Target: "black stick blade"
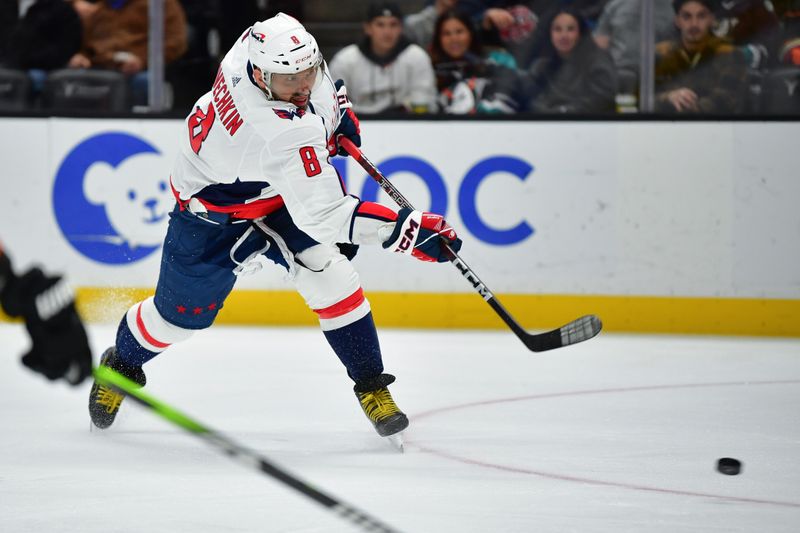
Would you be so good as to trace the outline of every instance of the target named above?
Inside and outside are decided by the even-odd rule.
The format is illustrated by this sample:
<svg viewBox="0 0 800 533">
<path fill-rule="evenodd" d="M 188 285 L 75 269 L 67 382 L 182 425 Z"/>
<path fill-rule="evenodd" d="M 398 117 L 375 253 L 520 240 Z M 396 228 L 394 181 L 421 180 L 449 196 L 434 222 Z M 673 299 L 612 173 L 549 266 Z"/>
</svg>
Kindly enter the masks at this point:
<svg viewBox="0 0 800 533">
<path fill-rule="evenodd" d="M 586 315 L 575 320 L 557 329 L 545 333 L 529 335 L 525 340 L 526 345 L 531 351 L 540 352 L 567 346 L 588 340 L 596 336 L 602 329 L 602 322 L 596 315 Z"/>
</svg>

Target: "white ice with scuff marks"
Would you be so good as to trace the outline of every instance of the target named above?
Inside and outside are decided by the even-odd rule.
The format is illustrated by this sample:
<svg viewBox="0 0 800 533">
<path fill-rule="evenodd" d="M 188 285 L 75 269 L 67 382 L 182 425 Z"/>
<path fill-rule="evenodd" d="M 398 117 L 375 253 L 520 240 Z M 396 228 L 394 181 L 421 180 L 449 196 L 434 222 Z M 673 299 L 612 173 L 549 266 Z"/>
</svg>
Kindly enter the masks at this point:
<svg viewBox="0 0 800 533">
<path fill-rule="evenodd" d="M 584 345 L 533 355 L 509 332 L 381 331 L 386 369 L 399 379 L 390 389 L 411 420 L 402 454 L 376 435 L 357 405 L 349 381 L 318 330 L 214 327 L 173 348 L 146 366 L 149 392 L 269 458 L 319 488 L 406 532 L 796 532 L 800 525 L 800 340 L 615 335 L 604 333 Z M 2 324 L 0 330 L 0 532 L 194 532 L 332 532 L 357 531 L 334 514 L 272 480 L 237 463 L 129 401 L 111 430 L 90 432 L 86 407 L 89 383 L 75 389 L 63 384 L 52 385 L 23 368 L 17 358 L 27 344 L 21 325 Z M 737 457 L 744 465 L 740 476 L 723 476 L 713 469 L 721 456 Z M 97 354 L 113 339 L 114 328 L 96 325 L 89 330 Z"/>
</svg>

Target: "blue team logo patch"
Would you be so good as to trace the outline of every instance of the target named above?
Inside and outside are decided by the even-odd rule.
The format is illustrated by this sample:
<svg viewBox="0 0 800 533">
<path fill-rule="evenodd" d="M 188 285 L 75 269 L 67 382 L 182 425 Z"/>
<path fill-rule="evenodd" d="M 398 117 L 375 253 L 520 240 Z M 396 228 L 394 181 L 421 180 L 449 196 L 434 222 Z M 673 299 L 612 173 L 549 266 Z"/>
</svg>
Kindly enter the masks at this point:
<svg viewBox="0 0 800 533">
<path fill-rule="evenodd" d="M 56 173 L 53 194 L 53 203 L 56 220 L 67 241 L 81 254 L 95 261 L 108 264 L 127 264 L 143 259 L 159 248 L 164 236 L 169 212 L 175 201 L 168 184 L 168 169 L 159 151 L 141 138 L 121 132 L 99 134 L 86 139 L 67 154 Z"/>
<path fill-rule="evenodd" d="M 279 117 L 283 119 L 293 120 L 294 117 L 302 118 L 306 111 L 299 108 L 295 110 L 277 109 L 273 109 L 274 113 Z"/>
</svg>

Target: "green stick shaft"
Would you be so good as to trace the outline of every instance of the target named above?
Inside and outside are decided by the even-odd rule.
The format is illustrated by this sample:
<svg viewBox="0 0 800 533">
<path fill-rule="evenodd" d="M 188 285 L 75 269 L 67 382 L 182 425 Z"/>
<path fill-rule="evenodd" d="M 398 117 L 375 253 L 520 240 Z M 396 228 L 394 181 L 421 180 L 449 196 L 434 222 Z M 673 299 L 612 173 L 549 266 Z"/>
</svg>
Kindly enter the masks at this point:
<svg viewBox="0 0 800 533">
<path fill-rule="evenodd" d="M 94 378 L 98 383 L 112 388 L 159 415 L 166 420 L 186 430 L 240 463 L 257 470 L 287 485 L 300 493 L 322 505 L 346 520 L 366 531 L 385 533 L 399 533 L 398 531 L 366 513 L 315 488 L 256 452 L 236 442 L 227 436 L 204 425 L 185 414 L 148 394 L 137 384 L 111 369 L 103 366 L 93 369 Z"/>
</svg>

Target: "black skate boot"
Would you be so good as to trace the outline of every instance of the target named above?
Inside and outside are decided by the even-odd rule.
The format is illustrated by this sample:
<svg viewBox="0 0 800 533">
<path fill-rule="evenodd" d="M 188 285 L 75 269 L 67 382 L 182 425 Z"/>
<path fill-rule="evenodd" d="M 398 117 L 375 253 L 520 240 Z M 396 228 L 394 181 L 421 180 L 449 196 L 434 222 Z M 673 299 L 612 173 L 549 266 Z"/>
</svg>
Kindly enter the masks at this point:
<svg viewBox="0 0 800 533">
<path fill-rule="evenodd" d="M 92 423 L 98 428 L 103 429 L 108 428 L 114 421 L 124 396 L 110 388 L 99 384 L 95 381 L 90 391 L 89 406 L 89 412 Z M 117 356 L 116 348 L 112 346 L 103 353 L 100 362 L 100 366 L 105 366 L 119 373 L 142 386 L 146 384 L 146 377 L 141 367 L 128 365 L 120 360 Z"/>
<path fill-rule="evenodd" d="M 388 390 L 387 386 L 395 381 L 395 377 L 388 374 L 382 374 L 371 380 L 356 383 L 354 391 L 366 416 L 370 419 L 379 435 L 385 437 L 401 432 L 408 426 L 409 422 L 405 414 L 399 410 Z"/>
</svg>

